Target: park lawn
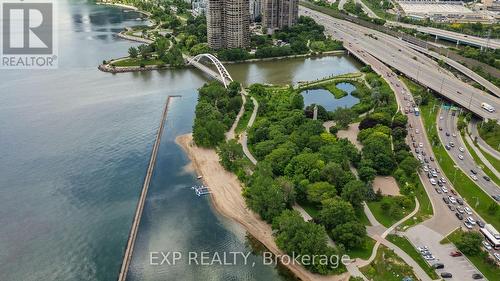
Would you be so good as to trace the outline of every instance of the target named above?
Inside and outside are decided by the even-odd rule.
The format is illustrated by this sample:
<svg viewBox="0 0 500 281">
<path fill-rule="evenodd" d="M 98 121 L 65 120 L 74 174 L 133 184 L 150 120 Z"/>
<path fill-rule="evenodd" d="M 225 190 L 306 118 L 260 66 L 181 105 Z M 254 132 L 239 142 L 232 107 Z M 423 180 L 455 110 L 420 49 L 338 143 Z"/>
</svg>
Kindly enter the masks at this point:
<svg viewBox="0 0 500 281">
<path fill-rule="evenodd" d="M 373 248 L 376 242 L 376 241 L 368 236 L 365 236 L 365 239 L 364 244 L 362 247 L 349 250 L 345 253 L 352 259 L 353 258 L 359 258 L 365 260 L 369 259 L 372 253 Z"/>
<path fill-rule="evenodd" d="M 483 163 L 479 157 L 466 140 L 464 140 L 465 145 L 467 149 L 473 158 L 476 163 L 476 164 L 481 166 L 483 171 L 490 177 L 492 181 L 493 181 L 498 185 L 500 185 L 500 179 Z M 462 137 L 464 138 L 468 137 L 462 134 Z"/>
<path fill-rule="evenodd" d="M 140 66 L 141 64 L 146 65 L 161 65 L 165 63 L 161 60 L 157 59 L 147 59 L 147 60 L 140 58 L 129 58 L 120 61 L 114 62 L 112 64 L 117 67 L 123 67 Z"/>
<path fill-rule="evenodd" d="M 415 275 L 413 271 L 411 266 L 407 265 L 400 257 L 391 250 L 385 246 L 381 245 L 378 250 L 377 255 L 374 261 L 370 264 L 364 267 L 360 268 L 360 270 L 369 280 L 376 281 L 401 281 L 405 277 L 409 277 L 414 280 L 418 280 Z"/>
<path fill-rule="evenodd" d="M 478 126 L 478 131 L 480 136 L 487 144 L 493 148 L 498 150 L 500 146 L 500 125 L 497 124 L 493 130 L 489 132 L 485 132 L 485 131 L 481 129 L 481 126 Z"/>
<path fill-rule="evenodd" d="M 364 212 L 363 208 L 359 209 L 355 209 L 356 216 L 361 223 L 366 226 L 371 226 L 371 224 L 366 215 Z"/>
<path fill-rule="evenodd" d="M 339 99 L 343 97 L 347 96 L 347 92 L 344 91 L 340 89 L 335 85 L 338 83 L 329 83 L 323 86 L 323 87 L 331 93 L 333 94 L 336 99 Z"/>
<path fill-rule="evenodd" d="M 413 206 L 410 210 L 406 210 L 400 209 L 401 211 L 397 216 L 393 215 L 392 212 L 383 211 L 382 206 L 384 202 L 390 203 L 395 200 L 396 197 L 392 196 L 385 196 L 379 201 L 367 202 L 369 208 L 379 223 L 380 223 L 386 227 L 389 227 L 403 218 L 413 210 L 415 206 L 415 202 L 413 200 Z M 395 204 L 390 204 L 394 207 L 398 207 L 401 205 Z"/>
<path fill-rule="evenodd" d="M 418 201 L 419 201 L 420 207 L 417 213 L 411 218 L 404 222 L 401 226 L 405 229 L 415 225 L 424 221 L 432 217 L 433 213 L 433 209 L 432 204 L 425 189 L 421 183 L 420 178 L 418 180 L 416 191 L 414 194 Z"/>
<path fill-rule="evenodd" d="M 482 251 L 479 255 L 474 256 L 466 255 L 466 256 L 477 268 L 487 279 L 492 280 L 500 280 L 500 268 L 485 261 L 488 252 Z M 459 238 L 462 230 L 461 229 L 457 229 L 446 237 L 439 243 L 443 244 L 447 244 L 451 243 L 455 244 Z"/>
<path fill-rule="evenodd" d="M 455 164 L 442 144 L 432 146 L 437 161 L 448 179 L 452 180 L 454 189 L 469 203 L 470 207 L 474 209 L 486 222 L 492 224 L 496 229 L 500 229 L 500 217 L 499 213 L 492 215 L 488 213 L 488 207 L 492 204 L 496 204 L 496 202 L 469 178 L 469 176 L 463 173 L 461 169 L 457 168 L 455 170 Z M 421 116 L 430 141 L 438 139 L 436 124 L 438 110 L 432 108 L 436 105 L 439 106 L 441 105 L 434 96 L 431 96 L 427 105 L 420 105 Z M 407 79 L 402 79 L 409 87 L 412 92 L 415 87 L 409 83 Z"/>
<path fill-rule="evenodd" d="M 487 152 L 482 149 L 477 145 L 476 145 L 489 162 L 490 162 L 497 171 L 500 171 L 500 160 L 499 160 L 491 155 Z"/>
<path fill-rule="evenodd" d="M 396 19 L 396 15 L 389 13 L 381 7 L 380 6 L 380 2 L 382 1 L 374 0 L 361 0 L 366 6 L 378 16 L 381 18 L 388 20 L 394 20 Z"/>
<path fill-rule="evenodd" d="M 421 268 L 425 271 L 430 278 L 434 280 L 438 279 L 438 276 L 434 269 L 423 259 L 422 255 L 418 252 L 407 238 L 398 236 L 393 234 L 390 234 L 385 238 L 400 248 L 410 256 L 413 260 L 419 264 Z"/>
</svg>

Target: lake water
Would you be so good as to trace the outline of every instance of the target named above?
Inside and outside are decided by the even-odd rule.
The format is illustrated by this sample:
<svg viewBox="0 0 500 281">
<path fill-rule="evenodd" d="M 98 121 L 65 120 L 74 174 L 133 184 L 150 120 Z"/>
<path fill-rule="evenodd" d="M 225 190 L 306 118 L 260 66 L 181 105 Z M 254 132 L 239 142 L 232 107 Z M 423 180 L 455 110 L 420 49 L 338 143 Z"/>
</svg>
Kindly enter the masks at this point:
<svg viewBox="0 0 500 281">
<path fill-rule="evenodd" d="M 42 281 L 47 280 L 116 280 L 138 197 L 142 185 L 159 121 L 167 95 L 182 95 L 171 104 L 139 232 L 128 280 L 283 280 L 276 268 L 262 265 L 258 256 L 251 257 L 257 266 L 149 266 L 149 251 L 246 251 L 250 249 L 243 229 L 237 224 L 222 217 L 213 210 L 208 199 L 196 197 L 189 187 L 196 183 L 196 176 L 185 168 L 188 158 L 174 142 L 175 137 L 191 131 L 198 90 L 209 78 L 193 68 L 159 72 L 112 74 L 99 72 L 96 67 L 102 60 L 125 55 L 129 47 L 137 44 L 119 39 L 114 34 L 129 25 L 143 24 L 134 13 L 125 13 L 120 9 L 96 5 L 88 1 L 56 1 L 59 11 L 59 69 L 51 71 L 0 71 L 0 199 L 0 280 Z M 346 55 L 321 58 L 229 65 L 228 69 L 234 78 L 245 83 L 289 83 L 355 71 L 361 66 Z"/>
<path fill-rule="evenodd" d="M 307 106 L 314 104 L 320 105 L 324 107 L 328 111 L 333 111 L 339 107 L 351 107 L 359 102 L 359 99 L 350 94 L 357 88 L 353 84 L 347 83 L 339 83 L 335 86 L 349 94 L 337 100 L 334 95 L 329 91 L 325 89 L 316 89 L 308 90 L 301 93 L 304 98 L 304 105 Z"/>
</svg>

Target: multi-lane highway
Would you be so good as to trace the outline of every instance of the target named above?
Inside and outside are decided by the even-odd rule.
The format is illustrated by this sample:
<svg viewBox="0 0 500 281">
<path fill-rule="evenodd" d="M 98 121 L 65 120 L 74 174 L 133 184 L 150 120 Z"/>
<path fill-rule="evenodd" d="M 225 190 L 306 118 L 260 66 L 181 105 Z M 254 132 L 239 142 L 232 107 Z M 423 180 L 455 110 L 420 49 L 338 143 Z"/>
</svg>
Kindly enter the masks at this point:
<svg viewBox="0 0 500 281">
<path fill-rule="evenodd" d="M 500 194 L 500 190 L 493 180 L 485 177 L 486 175 L 474 160 L 468 151 L 457 127 L 458 114 L 453 115 L 453 111 L 449 110 L 440 110 L 439 116 L 437 122 L 439 137 L 441 141 L 448 151 L 449 155 L 460 169 L 474 181 L 484 191 L 491 196 L 498 195 Z"/>
<path fill-rule="evenodd" d="M 304 7 L 300 7 L 300 13 L 310 16 L 325 26 L 326 32 L 335 38 L 344 41 L 344 45 L 348 44 L 355 45 L 386 64 L 396 69 L 407 76 L 451 100 L 467 109 L 484 118 L 493 119 L 500 119 L 500 113 L 497 111 L 490 113 L 480 107 L 483 102 L 493 105 L 496 109 L 500 109 L 500 99 L 463 82 L 447 71 L 442 68 L 432 59 L 409 47 L 407 42 L 383 33 L 366 28 L 344 20 L 337 19 Z"/>
</svg>

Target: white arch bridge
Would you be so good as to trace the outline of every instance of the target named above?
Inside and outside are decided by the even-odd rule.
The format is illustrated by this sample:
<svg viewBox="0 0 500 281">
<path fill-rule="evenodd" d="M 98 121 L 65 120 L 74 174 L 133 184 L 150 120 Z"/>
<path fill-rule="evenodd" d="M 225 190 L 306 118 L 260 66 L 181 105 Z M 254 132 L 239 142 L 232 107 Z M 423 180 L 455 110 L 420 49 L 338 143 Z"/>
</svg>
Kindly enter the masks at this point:
<svg viewBox="0 0 500 281">
<path fill-rule="evenodd" d="M 191 65 L 199 69 L 207 74 L 213 78 L 221 82 L 226 88 L 233 80 L 229 73 L 224 66 L 218 59 L 218 58 L 211 54 L 200 54 L 194 57 L 184 56 L 189 65 Z M 218 72 L 218 73 L 213 70 L 200 62 L 200 60 L 204 58 L 210 60 L 212 64 L 214 64 Z"/>
</svg>

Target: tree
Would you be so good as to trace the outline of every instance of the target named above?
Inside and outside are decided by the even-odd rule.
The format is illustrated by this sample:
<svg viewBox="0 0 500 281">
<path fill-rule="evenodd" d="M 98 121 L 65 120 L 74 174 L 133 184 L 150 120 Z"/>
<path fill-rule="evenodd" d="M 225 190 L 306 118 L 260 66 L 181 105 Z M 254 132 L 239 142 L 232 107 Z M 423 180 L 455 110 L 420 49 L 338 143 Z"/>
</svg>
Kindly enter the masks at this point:
<svg viewBox="0 0 500 281">
<path fill-rule="evenodd" d="M 138 52 L 137 48 L 133 47 L 130 47 L 128 50 L 129 56 L 132 58 L 137 58 L 138 54 Z"/>
<path fill-rule="evenodd" d="M 333 240 L 343 245 L 347 250 L 360 247 L 362 246 L 365 240 L 366 230 L 365 226 L 360 223 L 356 221 L 351 221 L 346 223 L 339 225 L 331 231 Z"/>
<path fill-rule="evenodd" d="M 481 251 L 481 246 L 483 239 L 482 235 L 480 233 L 476 232 L 461 232 L 455 244 L 459 250 L 465 254 L 466 255 L 474 256 L 480 253 Z"/>
<path fill-rule="evenodd" d="M 286 166 L 289 162 L 293 156 L 294 152 L 292 149 L 284 147 L 281 147 L 274 149 L 271 153 L 267 155 L 265 159 L 269 162 L 272 168 L 273 173 L 276 175 L 283 175 Z"/>
<path fill-rule="evenodd" d="M 346 128 L 354 119 L 357 115 L 351 108 L 347 108 L 339 107 L 336 110 L 331 113 L 332 118 L 337 124 L 340 128 Z"/>
<path fill-rule="evenodd" d="M 322 224 L 328 229 L 333 229 L 339 225 L 352 221 L 356 221 L 356 218 L 354 209 L 350 203 L 336 198 L 331 198 L 322 202 L 322 208 L 319 214 L 319 219 Z"/>
<path fill-rule="evenodd" d="M 488 214 L 492 215 L 492 216 L 496 214 L 500 207 L 499 207 L 497 203 L 493 202 L 488 206 L 487 213 L 488 211 Z"/>
<path fill-rule="evenodd" d="M 366 165 L 362 165 L 358 170 L 358 175 L 361 180 L 367 183 L 372 182 L 374 179 L 376 175 L 376 170 L 371 167 L 372 166 Z"/>
<path fill-rule="evenodd" d="M 235 171 L 235 166 L 234 162 L 243 157 L 243 153 L 241 148 L 239 144 L 235 140 L 231 140 L 227 142 L 220 145 L 218 149 L 218 153 L 220 158 L 220 163 L 221 163 L 223 167 L 230 171 Z"/>
<path fill-rule="evenodd" d="M 138 48 L 140 54 L 143 59 L 147 59 L 150 52 L 150 47 L 148 45 L 142 44 L 143 45 L 139 45 Z"/>
<path fill-rule="evenodd" d="M 317 182 L 310 184 L 307 188 L 307 199 L 311 202 L 315 203 L 319 203 L 324 200 L 327 199 L 331 198 L 336 195 L 337 191 L 336 192 L 335 186 L 332 185 L 327 182 Z"/>
<path fill-rule="evenodd" d="M 404 158 L 404 160 L 399 163 L 399 167 L 405 172 L 406 176 L 410 177 L 411 176 L 415 174 L 420 166 L 420 165 L 419 161 L 412 156 L 407 156 L 409 157 Z"/>
<path fill-rule="evenodd" d="M 353 180 L 349 182 L 343 187 L 342 194 L 341 193 L 342 199 L 343 199 L 351 204 L 355 209 L 359 209 L 362 207 L 362 203 L 365 199 L 366 198 L 367 188 L 365 183 L 361 181 L 357 180 Z"/>
</svg>

